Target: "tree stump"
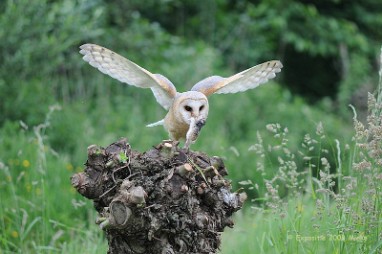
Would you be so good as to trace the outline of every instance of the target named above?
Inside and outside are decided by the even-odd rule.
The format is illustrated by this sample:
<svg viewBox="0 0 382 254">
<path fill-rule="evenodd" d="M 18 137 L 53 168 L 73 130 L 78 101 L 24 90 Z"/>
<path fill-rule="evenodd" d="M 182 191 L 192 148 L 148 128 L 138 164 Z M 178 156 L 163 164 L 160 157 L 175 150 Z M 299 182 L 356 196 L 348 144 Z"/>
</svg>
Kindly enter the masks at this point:
<svg viewBox="0 0 382 254">
<path fill-rule="evenodd" d="M 104 148 L 93 145 L 88 147 L 88 157 L 85 170 L 72 176 L 70 181 L 80 194 L 94 202 L 94 206 L 99 215 L 96 222 L 106 234 L 109 246 L 108 254 L 132 253 L 161 254 L 186 253 L 216 253 L 220 245 L 221 234 L 226 226 L 233 227 L 232 214 L 240 209 L 246 197 L 245 193 L 231 193 L 230 181 L 223 178 L 228 173 L 220 157 L 210 157 L 203 153 L 183 150 L 178 147 L 178 143 L 173 141 L 164 141 L 144 154 L 132 150 L 126 139 L 122 139 Z"/>
</svg>

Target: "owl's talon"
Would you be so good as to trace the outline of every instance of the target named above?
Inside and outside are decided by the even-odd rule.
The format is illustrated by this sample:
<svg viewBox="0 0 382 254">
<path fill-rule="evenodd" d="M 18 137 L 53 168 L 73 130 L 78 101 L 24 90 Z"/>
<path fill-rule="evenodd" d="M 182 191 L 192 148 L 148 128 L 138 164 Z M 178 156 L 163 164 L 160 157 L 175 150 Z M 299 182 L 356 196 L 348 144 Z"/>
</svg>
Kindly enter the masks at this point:
<svg viewBox="0 0 382 254">
<path fill-rule="evenodd" d="M 183 150 L 186 152 L 184 153 L 188 153 L 190 148 L 191 143 L 190 140 L 186 140 L 185 145 L 184 143 Z"/>
</svg>

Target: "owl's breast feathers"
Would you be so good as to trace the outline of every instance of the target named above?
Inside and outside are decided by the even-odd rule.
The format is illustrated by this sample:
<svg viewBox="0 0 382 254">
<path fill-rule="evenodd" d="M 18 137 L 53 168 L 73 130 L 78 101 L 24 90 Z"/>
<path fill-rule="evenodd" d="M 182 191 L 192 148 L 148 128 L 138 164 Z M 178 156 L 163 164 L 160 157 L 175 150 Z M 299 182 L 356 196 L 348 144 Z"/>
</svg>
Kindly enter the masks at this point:
<svg viewBox="0 0 382 254">
<path fill-rule="evenodd" d="M 169 132 L 170 136 L 171 139 L 176 140 L 185 139 L 186 137 L 187 132 L 189 129 L 189 124 L 188 124 L 183 121 L 182 121 L 175 116 L 173 111 L 171 108 L 164 119 L 164 125 L 165 129 Z"/>
</svg>

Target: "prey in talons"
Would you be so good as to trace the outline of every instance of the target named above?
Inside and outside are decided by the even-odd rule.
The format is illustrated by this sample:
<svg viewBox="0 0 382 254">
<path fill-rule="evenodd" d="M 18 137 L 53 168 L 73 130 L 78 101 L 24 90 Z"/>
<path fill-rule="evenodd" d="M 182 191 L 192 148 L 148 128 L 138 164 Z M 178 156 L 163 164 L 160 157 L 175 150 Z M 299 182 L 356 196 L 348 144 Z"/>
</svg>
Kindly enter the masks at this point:
<svg viewBox="0 0 382 254">
<path fill-rule="evenodd" d="M 197 139 L 202 128 L 206 123 L 206 120 L 204 119 L 199 120 L 195 120 L 195 118 L 191 118 L 191 120 L 189 128 L 186 135 L 186 141 L 184 147 L 187 151 L 189 149 L 190 145 L 194 143 Z"/>
</svg>

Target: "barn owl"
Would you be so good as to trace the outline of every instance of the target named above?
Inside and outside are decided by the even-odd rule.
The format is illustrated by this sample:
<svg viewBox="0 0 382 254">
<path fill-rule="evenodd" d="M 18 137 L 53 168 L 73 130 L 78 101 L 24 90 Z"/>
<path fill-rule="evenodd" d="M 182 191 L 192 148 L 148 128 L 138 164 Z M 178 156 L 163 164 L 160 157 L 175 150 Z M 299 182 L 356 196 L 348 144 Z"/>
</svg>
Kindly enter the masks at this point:
<svg viewBox="0 0 382 254">
<path fill-rule="evenodd" d="M 171 139 L 177 141 L 181 139 L 185 139 L 185 148 L 188 149 L 191 144 L 195 142 L 198 137 L 200 131 L 206 122 L 209 110 L 209 106 L 207 97 L 213 94 L 221 94 L 242 92 L 256 87 L 275 77 L 277 73 L 281 71 L 282 65 L 280 61 L 276 60 L 269 61 L 255 66 L 227 78 L 216 76 L 211 76 L 200 81 L 193 86 L 190 91 L 179 93 L 171 81 L 161 74 L 154 74 L 116 53 L 103 47 L 93 44 L 85 44 L 80 47 L 80 52 L 83 56 L 83 59 L 103 73 L 108 75 L 126 84 L 142 88 L 150 88 L 159 104 L 168 111 L 164 119 L 146 126 L 151 127 L 159 125 L 163 125 L 168 132 Z"/>
</svg>

